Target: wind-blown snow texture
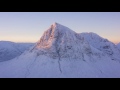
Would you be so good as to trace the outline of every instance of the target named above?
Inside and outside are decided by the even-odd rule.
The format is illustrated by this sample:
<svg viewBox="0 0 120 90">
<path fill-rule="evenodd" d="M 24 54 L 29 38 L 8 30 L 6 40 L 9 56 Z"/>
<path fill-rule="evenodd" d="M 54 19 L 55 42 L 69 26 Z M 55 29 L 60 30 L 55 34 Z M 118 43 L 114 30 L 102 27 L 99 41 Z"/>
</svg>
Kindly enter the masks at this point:
<svg viewBox="0 0 120 90">
<path fill-rule="evenodd" d="M 108 40 L 101 37 L 94 33 L 81 33 L 79 34 L 82 38 L 83 36 L 85 40 L 91 45 L 95 48 L 99 50 L 100 51 L 104 52 L 105 53 L 110 57 L 111 57 L 112 60 L 119 60 L 120 62 L 120 51 L 117 46 L 113 43 L 109 41 Z"/>
<path fill-rule="evenodd" d="M 8 41 L 0 41 L 0 61 L 3 61 L 10 60 L 22 54 L 24 51 L 29 49 L 29 47 L 30 47 L 34 44 L 32 43 L 16 43 Z"/>
<path fill-rule="evenodd" d="M 0 62 L 0 77 L 4 78 L 8 77 L 15 78 L 23 78 L 21 77 L 30 78 L 28 77 L 34 78 L 38 77 L 45 78 L 70 78 L 93 77 L 93 78 L 100 77 L 98 78 L 104 77 L 108 77 L 106 78 L 112 77 L 117 78 L 115 77 L 120 77 L 120 52 L 118 48 L 111 42 L 93 33 L 77 33 L 64 26 L 57 23 L 55 23 L 46 31 L 45 31 L 43 35 L 33 48 L 29 49 L 31 50 L 26 51 L 20 56 L 12 60 L 11 60 L 4 62 Z"/>
</svg>

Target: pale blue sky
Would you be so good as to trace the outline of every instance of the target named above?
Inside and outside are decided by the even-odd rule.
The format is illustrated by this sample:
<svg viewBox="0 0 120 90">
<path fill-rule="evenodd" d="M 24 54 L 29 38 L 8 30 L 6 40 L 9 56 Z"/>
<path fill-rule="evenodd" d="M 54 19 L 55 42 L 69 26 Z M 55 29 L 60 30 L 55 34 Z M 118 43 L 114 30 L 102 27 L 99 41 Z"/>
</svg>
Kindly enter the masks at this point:
<svg viewBox="0 0 120 90">
<path fill-rule="evenodd" d="M 115 42 L 115 43 L 120 42 L 120 12 L 0 12 L 0 40 L 4 40 L 18 42 L 34 42 L 38 41 L 41 36 L 42 36 L 43 32 L 49 28 L 52 23 L 56 22 L 68 27 L 76 32 L 80 33 L 83 32 L 92 32 L 96 33 L 101 36 L 108 39 L 109 40 Z"/>
</svg>

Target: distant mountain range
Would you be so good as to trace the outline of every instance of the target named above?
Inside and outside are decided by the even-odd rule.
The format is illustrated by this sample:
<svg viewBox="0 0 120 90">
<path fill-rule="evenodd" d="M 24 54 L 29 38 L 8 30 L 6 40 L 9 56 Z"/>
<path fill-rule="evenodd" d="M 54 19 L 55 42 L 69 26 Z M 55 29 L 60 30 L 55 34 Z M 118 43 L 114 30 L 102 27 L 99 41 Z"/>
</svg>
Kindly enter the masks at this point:
<svg viewBox="0 0 120 90">
<path fill-rule="evenodd" d="M 5 61 L 10 60 L 21 55 L 24 51 L 29 49 L 29 48 L 35 44 L 31 43 L 16 43 L 8 41 L 0 41 L 0 61 Z"/>
</svg>

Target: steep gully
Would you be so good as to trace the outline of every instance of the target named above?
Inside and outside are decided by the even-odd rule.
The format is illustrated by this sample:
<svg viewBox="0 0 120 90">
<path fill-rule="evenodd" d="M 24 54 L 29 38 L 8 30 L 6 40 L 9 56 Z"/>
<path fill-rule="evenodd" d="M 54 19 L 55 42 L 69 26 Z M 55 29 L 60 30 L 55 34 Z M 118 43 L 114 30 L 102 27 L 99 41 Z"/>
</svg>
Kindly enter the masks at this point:
<svg viewBox="0 0 120 90">
<path fill-rule="evenodd" d="M 61 57 L 59 51 L 60 53 L 60 49 L 57 44 L 59 39 L 59 30 L 58 32 L 58 36 L 56 38 L 56 43 L 55 41 L 56 46 L 55 44 L 57 55 L 58 53 L 58 63 L 60 72 L 62 73 L 61 65 L 60 60 L 61 62 Z M 58 30 L 58 27 L 55 29 Z"/>
</svg>

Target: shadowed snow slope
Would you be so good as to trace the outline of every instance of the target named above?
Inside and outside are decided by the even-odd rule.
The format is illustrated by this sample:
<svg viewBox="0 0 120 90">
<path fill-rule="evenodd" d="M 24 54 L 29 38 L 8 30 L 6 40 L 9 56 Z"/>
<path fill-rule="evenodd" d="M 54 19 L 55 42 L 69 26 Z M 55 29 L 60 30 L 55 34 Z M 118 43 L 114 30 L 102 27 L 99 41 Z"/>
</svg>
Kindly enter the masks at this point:
<svg viewBox="0 0 120 90">
<path fill-rule="evenodd" d="M 118 43 L 117 46 L 120 51 L 120 43 Z"/>
<path fill-rule="evenodd" d="M 29 49 L 29 47 L 30 47 L 34 44 L 30 43 L 16 43 L 8 41 L 0 41 L 0 61 L 3 61 L 10 60 L 22 54 L 25 50 Z"/>
<path fill-rule="evenodd" d="M 114 60 L 120 60 L 120 51 L 117 46 L 113 43 L 109 41 L 106 39 L 105 39 L 94 33 L 80 33 L 79 35 L 83 38 L 91 45 L 95 48 L 105 53 Z"/>
<path fill-rule="evenodd" d="M 22 78 L 30 78 L 28 77 L 34 78 L 38 77 L 45 78 L 68 78 L 73 77 L 71 78 L 90 77 L 94 77 L 92 78 L 100 77 L 98 78 L 107 77 L 120 77 L 120 72 L 119 67 L 120 69 L 120 62 L 119 64 L 120 59 L 119 57 L 120 53 L 118 49 L 113 43 L 93 33 L 81 33 L 79 34 L 75 32 L 64 26 L 57 23 L 55 23 L 51 25 L 49 29 L 45 31 L 43 35 L 40 39 L 34 46 L 34 47 L 27 51 L 26 51 L 20 56 L 6 62 L 0 62 L 0 77 L 7 78 L 5 77 L 17 78 L 15 77 Z"/>
</svg>

